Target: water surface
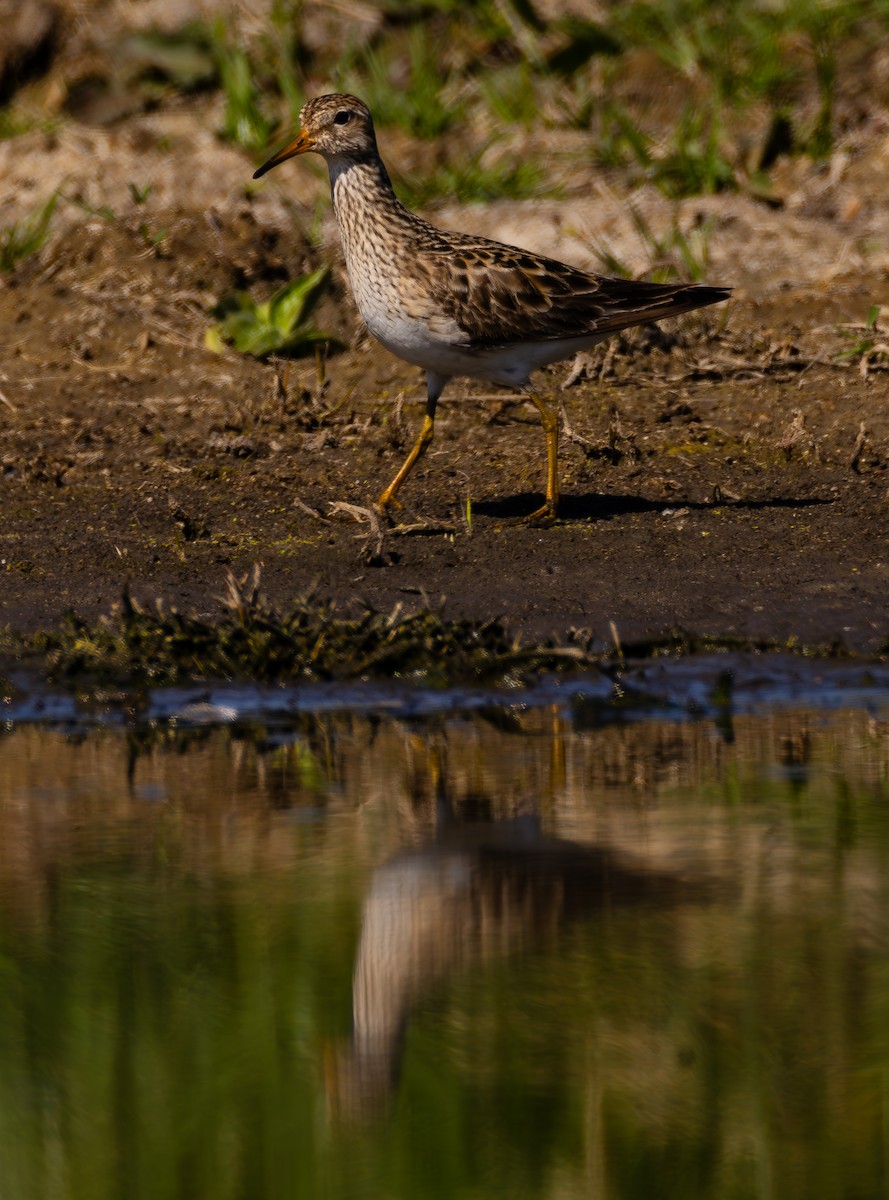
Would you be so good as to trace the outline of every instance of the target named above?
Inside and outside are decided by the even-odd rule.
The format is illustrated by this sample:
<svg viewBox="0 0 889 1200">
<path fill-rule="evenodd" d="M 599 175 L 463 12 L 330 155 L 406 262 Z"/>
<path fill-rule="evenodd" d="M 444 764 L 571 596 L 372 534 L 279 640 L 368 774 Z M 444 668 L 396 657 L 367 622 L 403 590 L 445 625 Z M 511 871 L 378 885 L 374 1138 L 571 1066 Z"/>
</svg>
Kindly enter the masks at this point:
<svg viewBox="0 0 889 1200">
<path fill-rule="evenodd" d="M 598 699 L 425 715 L 327 712 L 184 729 L 163 721 L 93 728 L 12 724 L 0 744 L 0 1172 L 3 1197 L 683 1197 L 870 1197 L 886 1194 L 889 1137 L 889 707 L 788 707 L 690 719 L 687 712 L 603 721 Z"/>
</svg>

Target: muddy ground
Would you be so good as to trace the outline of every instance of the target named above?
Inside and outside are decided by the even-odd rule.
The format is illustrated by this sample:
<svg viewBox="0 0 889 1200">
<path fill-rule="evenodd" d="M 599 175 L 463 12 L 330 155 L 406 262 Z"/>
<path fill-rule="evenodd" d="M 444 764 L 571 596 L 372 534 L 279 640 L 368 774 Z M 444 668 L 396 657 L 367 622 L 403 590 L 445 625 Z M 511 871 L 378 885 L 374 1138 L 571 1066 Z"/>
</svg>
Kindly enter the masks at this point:
<svg viewBox="0 0 889 1200">
<path fill-rule="evenodd" d="M 564 408 L 561 521 L 547 530 L 509 524 L 541 502 L 544 440 L 533 407 L 476 384 L 454 381 L 440 406 L 434 446 L 404 488 L 401 527 L 382 536 L 331 511 L 333 501 L 368 507 L 399 466 L 420 420 L 420 373 L 379 349 L 362 332 L 344 282 L 320 173 L 299 160 L 285 165 L 260 190 L 245 192 L 255 161 L 215 138 L 213 101 L 199 96 L 171 111 L 131 116 L 102 126 L 70 124 L 59 134 L 33 132 L 0 145 L 5 184 L 0 216 L 17 218 L 63 179 L 65 192 L 47 245 L 0 281 L 0 624 L 23 631 L 56 624 L 67 608 L 89 617 L 107 610 L 123 591 L 212 615 L 227 571 L 242 574 L 260 562 L 265 591 L 277 604 L 314 589 L 349 606 L 442 605 L 447 616 L 502 617 L 532 636 L 586 627 L 608 644 L 673 630 L 830 644 L 873 652 L 889 638 L 889 378 L 878 346 L 867 371 L 839 355 L 855 343 L 841 330 L 888 297 L 889 229 L 882 198 L 889 134 L 879 125 L 828 164 L 791 163 L 778 179 L 779 207 L 740 194 L 670 204 L 651 189 L 636 189 L 632 201 L 655 228 L 708 226 L 708 281 L 736 286 L 730 305 L 612 342 L 579 365 L 556 366 L 541 381 Z M 588 162 L 552 153 L 569 186 L 564 199 L 454 208 L 430 214 L 442 225 L 477 230 L 596 267 L 595 246 L 604 243 L 638 271 L 650 265 L 629 217 L 619 180 L 602 178 Z M 261 363 L 202 345 L 213 303 L 238 286 L 261 295 L 322 261 L 334 262 L 334 284 L 316 319 L 348 345 L 323 363 L 310 358 Z M 399 136 L 382 134 L 383 151 L 395 167 L 408 150 Z M 127 187 L 151 183 L 150 196 Z"/>
</svg>

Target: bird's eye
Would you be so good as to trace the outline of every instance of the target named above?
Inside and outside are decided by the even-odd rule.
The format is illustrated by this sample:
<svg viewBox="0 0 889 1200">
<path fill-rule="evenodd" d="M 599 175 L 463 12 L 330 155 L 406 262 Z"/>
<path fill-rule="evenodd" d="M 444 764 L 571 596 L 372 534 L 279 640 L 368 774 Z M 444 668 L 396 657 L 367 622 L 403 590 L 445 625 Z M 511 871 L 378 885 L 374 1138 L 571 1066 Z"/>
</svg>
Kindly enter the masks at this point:
<svg viewBox="0 0 889 1200">
<path fill-rule="evenodd" d="M 337 112 L 334 118 L 334 123 L 338 125 L 344 125 L 348 123 L 352 117 L 352 113 L 346 110 Z"/>
</svg>

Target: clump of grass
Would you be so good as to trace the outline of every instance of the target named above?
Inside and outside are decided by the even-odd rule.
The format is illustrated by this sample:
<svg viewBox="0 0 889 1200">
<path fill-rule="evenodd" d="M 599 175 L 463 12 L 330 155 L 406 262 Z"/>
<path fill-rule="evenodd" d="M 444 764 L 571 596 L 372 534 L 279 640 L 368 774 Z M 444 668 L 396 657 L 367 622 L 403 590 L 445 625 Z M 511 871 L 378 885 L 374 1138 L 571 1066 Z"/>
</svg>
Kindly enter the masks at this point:
<svg viewBox="0 0 889 1200">
<path fill-rule="evenodd" d="M 92 217 L 96 217 L 108 222 L 116 222 L 120 216 L 108 205 L 94 206 L 80 196 L 66 193 L 59 190 L 58 195 L 64 202 Z"/>
<path fill-rule="evenodd" d="M 863 28 L 865 21 L 879 14 L 885 27 L 887 13 L 884 5 L 871 6 L 861 0 L 846 0 L 846 3 L 798 4 L 793 6 L 802 36 L 806 39 L 812 59 L 818 98 L 817 114 L 811 127 L 800 140 L 800 147 L 815 158 L 826 158 L 834 147 L 833 121 L 838 77 L 838 49 L 846 38 Z"/>
<path fill-rule="evenodd" d="M 640 0 L 608 6 L 602 20 L 543 14 L 531 0 L 425 0 L 421 6 L 407 0 L 388 0 L 370 40 L 354 34 L 330 54 L 309 51 L 301 41 L 301 0 L 273 0 L 267 29 L 245 49 L 220 25 L 213 38 L 217 67 L 226 95 L 225 136 L 246 147 L 266 146 L 282 96 L 294 117 L 305 96 L 306 77 L 329 79 L 333 87 L 355 92 L 368 101 L 379 126 L 397 126 L 429 141 L 460 128 L 469 113 L 487 110 L 480 124 L 560 126 L 586 130 L 598 141 L 597 160 L 606 165 L 634 168 L 671 197 L 713 193 L 736 187 L 769 190 L 765 173 L 779 155 L 807 153 L 821 158 L 833 149 L 836 98 L 847 45 L 874 48 L 889 24 L 886 0 L 799 0 L 752 4 L 747 0 Z M 431 178 L 404 186 L 406 200 L 423 205 L 446 193 L 465 200 L 538 195 L 546 186 L 546 171 L 521 161 L 481 167 L 480 155 L 466 165 L 440 167 Z M 662 86 L 687 99 L 685 112 L 664 114 L 656 105 L 644 117 L 626 101 L 627 64 L 644 52 L 651 99 Z"/>
<path fill-rule="evenodd" d="M 726 140 L 721 109 L 714 104 L 708 112 L 690 104 L 679 118 L 669 142 L 662 149 L 620 105 L 611 104 L 602 119 L 602 136 L 596 154 L 597 161 L 606 166 L 633 164 L 668 197 L 676 199 L 699 194 L 712 194 L 735 187 L 737 183 L 737 170 L 723 148 Z"/>
<path fill-rule="evenodd" d="M 666 282 L 678 278 L 699 282 L 704 280 L 709 259 L 709 240 L 713 222 L 707 220 L 701 221 L 686 232 L 682 230 L 675 215 L 669 228 L 664 233 L 657 233 L 639 209 L 630 200 L 628 208 L 632 221 L 649 261 L 646 276 L 655 282 Z M 592 247 L 606 273 L 623 278 L 635 277 L 635 273 L 626 262 L 618 257 L 602 243 L 594 240 Z"/>
<path fill-rule="evenodd" d="M 40 128 L 48 132 L 55 128 L 58 123 L 58 118 L 53 115 L 21 110 L 13 104 L 0 108 L 0 141 L 17 137 L 36 128 Z"/>
<path fill-rule="evenodd" d="M 201 680 L 249 679 L 269 683 L 303 680 L 336 681 L 363 679 L 399 680 L 433 686 L 532 684 L 544 672 L 599 669 L 613 676 L 630 660 L 731 650 L 780 651 L 801 654 L 844 654 L 842 646 L 814 647 L 793 638 L 786 642 L 732 637 L 696 637 L 678 629 L 664 637 L 604 648 L 589 631 L 572 630 L 564 641 L 524 642 L 500 621 L 447 620 L 427 609 L 408 615 L 398 606 L 387 614 L 369 609 L 349 618 L 340 614 L 333 603 L 308 595 L 283 612 L 270 604 L 261 592 L 257 567 L 249 580 L 228 576 L 223 615 L 215 621 L 180 613 L 158 601 L 152 607 L 141 606 L 127 592 L 109 615 L 91 623 L 70 612 L 59 630 L 24 636 L 5 633 L 0 638 L 0 650 L 17 658 L 38 657 L 49 679 L 81 688 L 109 684 L 163 686 Z"/>
<path fill-rule="evenodd" d="M 539 118 L 539 100 L 537 94 L 537 78 L 530 64 L 525 60 L 508 64 L 496 70 L 486 71 L 479 76 L 478 85 L 487 106 L 501 124 L 519 123 L 530 128 Z"/>
<path fill-rule="evenodd" d="M 356 617 L 340 616 L 333 603 L 308 596 L 283 613 L 270 605 L 260 590 L 258 569 L 250 581 L 228 577 L 224 614 L 216 623 L 175 611 L 158 602 L 151 608 L 141 606 L 126 594 L 110 615 L 91 625 L 70 612 L 60 631 L 34 637 L 29 648 L 43 656 L 50 677 L 58 680 L 83 678 L 126 679 L 161 685 L 189 680 L 246 678 L 270 682 L 294 679 L 338 680 L 363 678 L 418 679 L 437 685 L 474 682 L 491 683 L 519 677 L 521 670 L 557 669 L 591 656 L 582 650 L 567 652 L 548 644 L 524 648 L 499 621 L 448 621 L 430 610 L 405 615 L 398 606 L 390 614 L 368 610 Z"/>
<path fill-rule="evenodd" d="M 184 92 L 192 92 L 213 85 L 218 79 L 218 68 L 213 51 L 213 34 L 202 22 L 189 22 L 171 32 L 154 29 L 135 32 L 123 39 L 118 49 L 119 58 L 128 78 L 133 81 L 138 80 L 143 91 L 161 96 L 171 89 Z"/>
<path fill-rule="evenodd" d="M 131 181 L 127 185 L 134 205 L 138 206 L 146 203 L 150 196 L 153 189 L 153 184 L 147 184 L 141 185 Z"/>
<path fill-rule="evenodd" d="M 225 97 L 225 109 L 222 133 L 225 138 L 248 149 L 256 149 L 267 145 L 275 124 L 264 112 L 256 82 L 255 67 L 245 49 L 230 40 L 224 22 L 220 21 L 213 28 L 213 51 L 221 84 Z"/>
<path fill-rule="evenodd" d="M 139 235 L 142 239 L 149 250 L 156 251 L 168 239 L 168 231 L 165 229 L 152 229 L 150 225 L 146 222 L 140 222 L 138 229 Z"/>
<path fill-rule="evenodd" d="M 591 59 L 598 56 L 614 58 L 620 55 L 624 48 L 622 39 L 614 28 L 609 28 L 597 21 L 565 15 L 554 23 L 564 40 L 547 56 L 546 65 L 549 71 L 565 77 L 573 76 L 589 63 Z"/>
<path fill-rule="evenodd" d="M 205 334 L 205 345 L 215 352 L 222 352 L 227 343 L 239 352 L 263 359 L 273 353 L 296 355 L 307 352 L 318 343 L 339 344 L 332 335 L 319 330 L 310 323 L 311 316 L 329 281 L 329 269 L 324 268 L 286 284 L 267 300 L 258 302 L 244 292 L 237 292 L 222 300 L 212 311 L 218 320 Z"/>
<path fill-rule="evenodd" d="M 306 52 L 300 38 L 302 0 L 273 0 L 270 15 L 270 28 L 264 39 L 266 59 L 269 63 L 278 90 L 287 102 L 291 120 L 295 123 L 305 98 L 300 82 L 302 75 L 302 65 Z"/>
<path fill-rule="evenodd" d="M 50 224 L 58 202 L 59 194 L 56 190 L 43 205 L 21 221 L 15 223 L 0 231 L 0 271 L 13 271 L 20 262 L 37 252 L 44 244 L 48 235 Z"/>
<path fill-rule="evenodd" d="M 432 139 L 440 136 L 460 120 L 463 110 L 459 101 L 445 99 L 445 90 L 449 82 L 449 72 L 442 67 L 441 47 L 435 43 L 426 23 L 418 23 L 411 29 L 405 52 L 399 53 L 397 46 L 375 47 L 354 51 L 338 71 L 338 84 L 343 90 L 359 94 L 368 104 L 378 124 L 399 127 L 421 138 Z"/>
<path fill-rule="evenodd" d="M 841 325 L 837 330 L 848 343 L 847 348 L 835 356 L 839 359 L 856 363 L 864 377 L 875 364 L 889 362 L 889 346 L 884 333 L 877 325 L 881 310 L 880 305 L 870 305 L 864 324 Z"/>
<path fill-rule="evenodd" d="M 598 133 L 594 155 L 595 161 L 603 167 L 623 166 L 629 160 L 634 161 L 646 169 L 652 164 L 651 150 L 652 140 L 642 129 L 622 104 L 612 101 L 605 101 L 589 115 L 595 117 L 598 125 Z"/>
<path fill-rule="evenodd" d="M 400 177 L 395 188 L 407 207 L 424 207 L 444 197 L 464 203 L 485 202 L 503 198 L 520 199 L 559 194 L 559 189 L 548 182 L 547 174 L 540 165 L 529 159 L 516 160 L 513 156 L 502 156 L 491 162 L 485 162 L 485 149 L 437 166 L 435 170 L 423 177 Z"/>
<path fill-rule="evenodd" d="M 644 0 L 612 9 L 611 26 L 625 50 L 646 47 L 687 83 L 695 98 L 681 118 L 671 144 L 663 154 L 653 151 L 648 139 L 632 130 L 635 122 L 627 118 L 608 129 L 600 151 L 603 161 L 617 161 L 627 150 L 669 196 L 714 192 L 736 185 L 740 172 L 724 151 L 726 130 L 737 130 L 743 113 L 753 104 L 764 104 L 772 111 L 760 164 L 768 167 L 776 130 L 780 131 L 781 151 L 826 157 L 833 149 L 833 118 L 838 79 L 838 48 L 849 36 L 862 32 L 868 21 L 879 20 L 878 10 L 864 0 L 829 3 L 750 4 L 745 0 L 670 0 L 656 4 Z M 813 121 L 804 116 L 800 106 L 806 93 L 814 88 L 817 110 Z"/>
<path fill-rule="evenodd" d="M 637 0 L 606 6 L 600 19 L 543 13 L 532 0 L 423 0 L 387 0 L 369 38 L 353 32 L 337 48 L 309 50 L 302 40 L 302 0 L 272 0 L 266 29 L 245 46 L 220 22 L 210 38 L 215 68 L 226 96 L 224 136 L 248 148 L 267 146 L 274 121 L 286 104 L 293 118 L 305 97 L 307 79 L 329 78 L 332 87 L 355 92 L 368 101 L 379 126 L 397 126 L 426 141 L 442 137 L 484 109 L 480 125 L 549 125 L 587 130 L 598 143 L 597 159 L 604 164 L 635 168 L 671 197 L 717 192 L 734 187 L 768 189 L 765 173 L 779 155 L 804 153 L 823 158 L 834 146 L 835 107 L 850 46 L 872 52 L 889 26 L 887 0 L 788 0 L 774 3 L 727 0 Z M 464 168 L 440 167 L 434 178 L 404 189 L 420 205 L 457 189 L 462 199 L 536 195 L 546 181 L 544 172 L 519 162 L 480 172 L 477 163 Z M 673 114 L 655 103 L 644 116 L 623 98 L 644 54 L 650 100 L 664 87 L 688 100 L 686 112 Z M 169 75 L 177 66 L 155 52 L 158 69 Z"/>
<path fill-rule="evenodd" d="M 736 186 L 736 170 L 723 151 L 724 136 L 721 112 L 715 104 L 708 115 L 693 105 L 687 108 L 677 124 L 674 136 L 665 153 L 655 158 L 651 164 L 651 179 L 666 196 L 676 198 L 705 194 L 713 194 Z"/>
</svg>

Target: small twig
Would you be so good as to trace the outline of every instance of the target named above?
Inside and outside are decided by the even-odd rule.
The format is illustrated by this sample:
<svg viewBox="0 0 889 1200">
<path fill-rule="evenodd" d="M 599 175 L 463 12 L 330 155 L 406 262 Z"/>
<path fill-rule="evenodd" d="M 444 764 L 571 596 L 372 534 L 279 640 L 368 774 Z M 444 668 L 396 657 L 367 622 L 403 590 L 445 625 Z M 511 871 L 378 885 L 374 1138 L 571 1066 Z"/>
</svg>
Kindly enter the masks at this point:
<svg viewBox="0 0 889 1200">
<path fill-rule="evenodd" d="M 456 501 L 456 508 L 459 515 L 463 531 L 467 537 L 471 538 L 473 534 L 472 526 L 473 522 L 472 503 L 470 494 L 467 492 L 465 503 L 461 503 L 459 496 Z"/>
<path fill-rule="evenodd" d="M 368 506 L 357 505 L 343 501 L 330 501 L 330 516 L 343 513 L 350 517 L 357 523 L 367 523 L 374 532 L 382 530 L 379 514 L 373 509 Z"/>
<path fill-rule="evenodd" d="M 793 410 L 792 419 L 784 434 L 778 443 L 778 449 L 783 451 L 788 461 L 792 458 L 794 448 L 799 445 L 803 445 L 811 451 L 815 449 L 815 440 L 813 436 L 805 427 L 805 416 L 802 410 Z"/>
<path fill-rule="evenodd" d="M 293 505 L 314 519 L 324 521 L 330 519 L 308 505 L 298 497 L 293 497 Z"/>
<path fill-rule="evenodd" d="M 396 536 L 405 536 L 429 534 L 455 534 L 458 530 L 453 524 L 442 522 L 415 522 L 408 524 L 399 524 L 390 528 L 387 532 Z"/>
<path fill-rule="evenodd" d="M 737 493 L 731 491 L 717 483 L 714 485 L 710 501 L 711 504 L 718 505 L 727 501 L 735 503 L 741 501 L 741 496 Z"/>
<path fill-rule="evenodd" d="M 93 372 L 117 373 L 132 372 L 132 360 L 121 360 L 120 362 L 108 364 L 99 364 L 93 363 L 85 359 L 71 359 L 73 365 L 87 369 Z"/>
<path fill-rule="evenodd" d="M 287 366 L 276 361 L 273 364 L 273 377 L 271 385 L 271 399 L 273 404 L 277 405 L 282 413 L 286 412 L 288 393 L 286 377 L 287 373 Z"/>
<path fill-rule="evenodd" d="M 391 422 L 395 437 L 394 439 L 395 448 L 400 449 L 407 444 L 409 435 L 404 416 L 405 395 L 403 391 L 397 395 L 391 418 Z"/>
<path fill-rule="evenodd" d="M 383 549 L 385 534 L 378 513 L 372 508 L 341 501 L 333 501 L 330 510 L 331 516 L 342 513 L 350 517 L 357 522 L 367 524 L 368 530 L 360 558 L 368 565 L 388 565 L 388 561 L 383 553 Z"/>
<path fill-rule="evenodd" d="M 861 420 L 850 460 L 850 469 L 856 474 L 860 473 L 860 461 L 865 450 L 868 444 L 868 433 L 865 422 Z"/>
<path fill-rule="evenodd" d="M 239 578 L 231 569 L 226 571 L 225 582 L 225 595 L 214 597 L 221 601 L 227 609 L 242 616 L 249 611 L 267 607 L 267 601 L 261 590 L 261 567 L 259 563 L 254 563 L 252 569 Z"/>
<path fill-rule="evenodd" d="M 598 371 L 597 377 L 600 381 L 604 379 L 607 373 L 611 370 L 613 361 L 616 355 L 619 343 L 616 339 L 608 343 Z"/>
<path fill-rule="evenodd" d="M 599 447 L 591 440 L 577 433 L 570 424 L 564 404 L 560 403 L 558 407 L 561 424 L 562 433 L 566 441 L 575 443 L 587 450 L 598 453 Z"/>
<path fill-rule="evenodd" d="M 499 425 L 505 423 L 505 416 L 513 409 L 521 405 L 526 401 L 527 397 L 521 395 L 505 396 L 493 394 L 471 397 L 476 400 L 488 402 L 494 400 L 498 401 L 495 410 L 489 414 L 486 422 L 490 425 Z M 511 416 L 510 420 L 517 422 L 517 418 Z"/>
<path fill-rule="evenodd" d="M 575 355 L 569 371 L 561 385 L 561 390 L 566 390 L 574 386 L 579 380 L 590 377 L 590 372 L 593 365 L 592 355 L 588 352 L 582 352 Z"/>
<path fill-rule="evenodd" d="M 639 453 L 632 434 L 624 434 L 617 408 L 613 409 L 609 426 L 607 442 L 595 442 L 577 433 L 569 423 L 564 405 L 559 404 L 559 412 L 562 432 L 566 441 L 574 443 L 582 448 L 587 457 L 597 459 L 606 459 L 613 464 L 617 464 L 625 455 L 629 455 L 634 462 L 637 458 Z M 627 448 L 625 450 L 620 445 L 621 441 Z"/>
<path fill-rule="evenodd" d="M 0 403 L 2 403 L 13 413 L 17 412 L 15 405 L 10 401 L 2 391 L 0 391 Z"/>
</svg>

